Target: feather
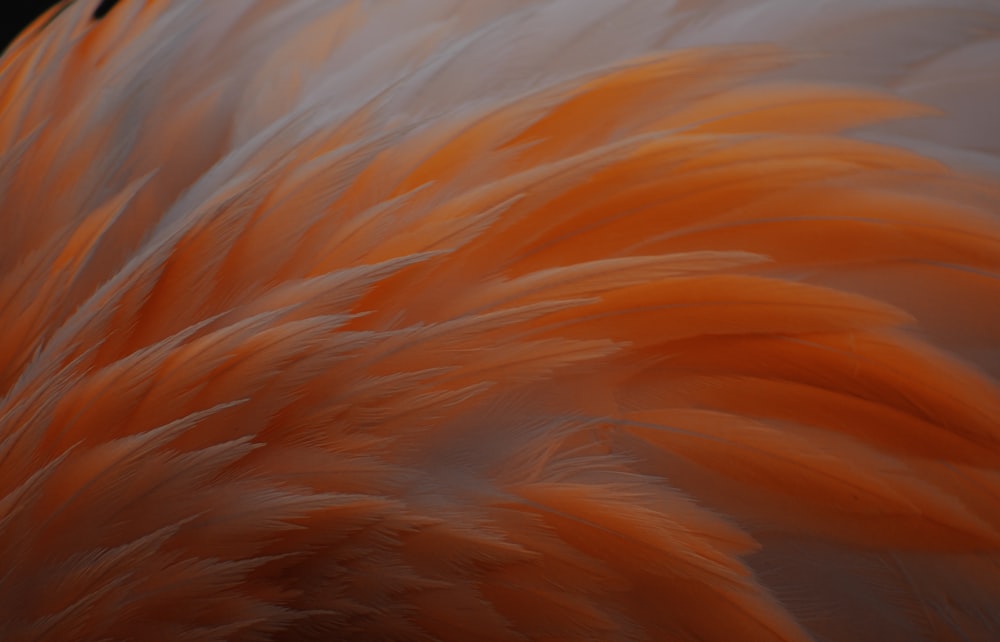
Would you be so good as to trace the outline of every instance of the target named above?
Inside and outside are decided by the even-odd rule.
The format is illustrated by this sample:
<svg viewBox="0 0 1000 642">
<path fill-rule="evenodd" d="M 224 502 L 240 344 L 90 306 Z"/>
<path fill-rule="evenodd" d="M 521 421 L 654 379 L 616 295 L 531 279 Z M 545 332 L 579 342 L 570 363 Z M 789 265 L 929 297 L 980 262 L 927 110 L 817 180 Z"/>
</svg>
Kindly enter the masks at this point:
<svg viewBox="0 0 1000 642">
<path fill-rule="evenodd" d="M 1000 636 L 1000 218 L 1000 142 L 991 118 L 1000 108 L 994 89 L 1000 13 L 990 0 L 686 0 L 384 0 L 198 2 L 66 0 L 27 29 L 0 59 L 0 570 L 0 638 L 7 640 L 392 640 L 801 642 L 993 640 Z"/>
</svg>

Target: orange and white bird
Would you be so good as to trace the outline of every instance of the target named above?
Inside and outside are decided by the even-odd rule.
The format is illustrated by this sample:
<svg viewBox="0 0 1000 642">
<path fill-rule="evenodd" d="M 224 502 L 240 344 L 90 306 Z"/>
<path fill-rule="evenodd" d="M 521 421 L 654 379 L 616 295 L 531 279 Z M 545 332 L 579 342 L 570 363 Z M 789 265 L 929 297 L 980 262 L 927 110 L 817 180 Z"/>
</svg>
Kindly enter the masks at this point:
<svg viewBox="0 0 1000 642">
<path fill-rule="evenodd" d="M 303 641 L 998 642 L 1000 627 L 1000 6 L 994 0 L 313 0 L 79 0 L 62 2 L 21 35 L 0 60 L 0 641 Z"/>
</svg>

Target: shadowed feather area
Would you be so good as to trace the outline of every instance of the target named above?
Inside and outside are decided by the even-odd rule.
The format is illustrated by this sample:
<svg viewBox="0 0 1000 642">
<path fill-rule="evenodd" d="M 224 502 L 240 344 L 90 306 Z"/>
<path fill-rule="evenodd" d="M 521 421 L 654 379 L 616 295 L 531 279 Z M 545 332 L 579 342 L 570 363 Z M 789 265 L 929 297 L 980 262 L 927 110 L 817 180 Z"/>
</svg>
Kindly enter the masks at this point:
<svg viewBox="0 0 1000 642">
<path fill-rule="evenodd" d="M 29 28 L 0 59 L 0 634 L 4 641 L 299 641 L 991 642 L 1000 639 L 1000 132 L 1000 7 L 982 0 L 683 0 L 63 1 Z"/>
</svg>

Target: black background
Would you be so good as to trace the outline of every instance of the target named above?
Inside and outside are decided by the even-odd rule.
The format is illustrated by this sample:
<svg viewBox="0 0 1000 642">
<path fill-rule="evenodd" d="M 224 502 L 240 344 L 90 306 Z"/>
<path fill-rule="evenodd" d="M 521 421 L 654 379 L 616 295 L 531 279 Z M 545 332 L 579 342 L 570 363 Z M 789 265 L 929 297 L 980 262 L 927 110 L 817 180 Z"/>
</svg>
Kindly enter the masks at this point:
<svg viewBox="0 0 1000 642">
<path fill-rule="evenodd" d="M 14 38 L 21 31 L 36 17 L 52 6 L 58 3 L 58 0 L 0 0 L 0 49 L 5 49 Z M 95 10 L 102 4 L 101 0 L 76 0 L 94 5 Z"/>
</svg>

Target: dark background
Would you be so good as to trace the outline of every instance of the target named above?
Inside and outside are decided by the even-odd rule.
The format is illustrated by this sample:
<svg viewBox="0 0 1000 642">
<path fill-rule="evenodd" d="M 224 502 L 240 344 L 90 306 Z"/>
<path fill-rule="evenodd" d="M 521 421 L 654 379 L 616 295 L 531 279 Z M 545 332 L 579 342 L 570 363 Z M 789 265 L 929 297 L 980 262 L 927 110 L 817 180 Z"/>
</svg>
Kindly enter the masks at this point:
<svg viewBox="0 0 1000 642">
<path fill-rule="evenodd" d="M 0 2 L 0 48 L 5 49 L 14 38 L 21 31 L 35 18 L 51 6 L 57 3 L 56 0 L 7 0 Z M 81 1 L 95 2 L 95 0 L 83 0 Z"/>
</svg>

